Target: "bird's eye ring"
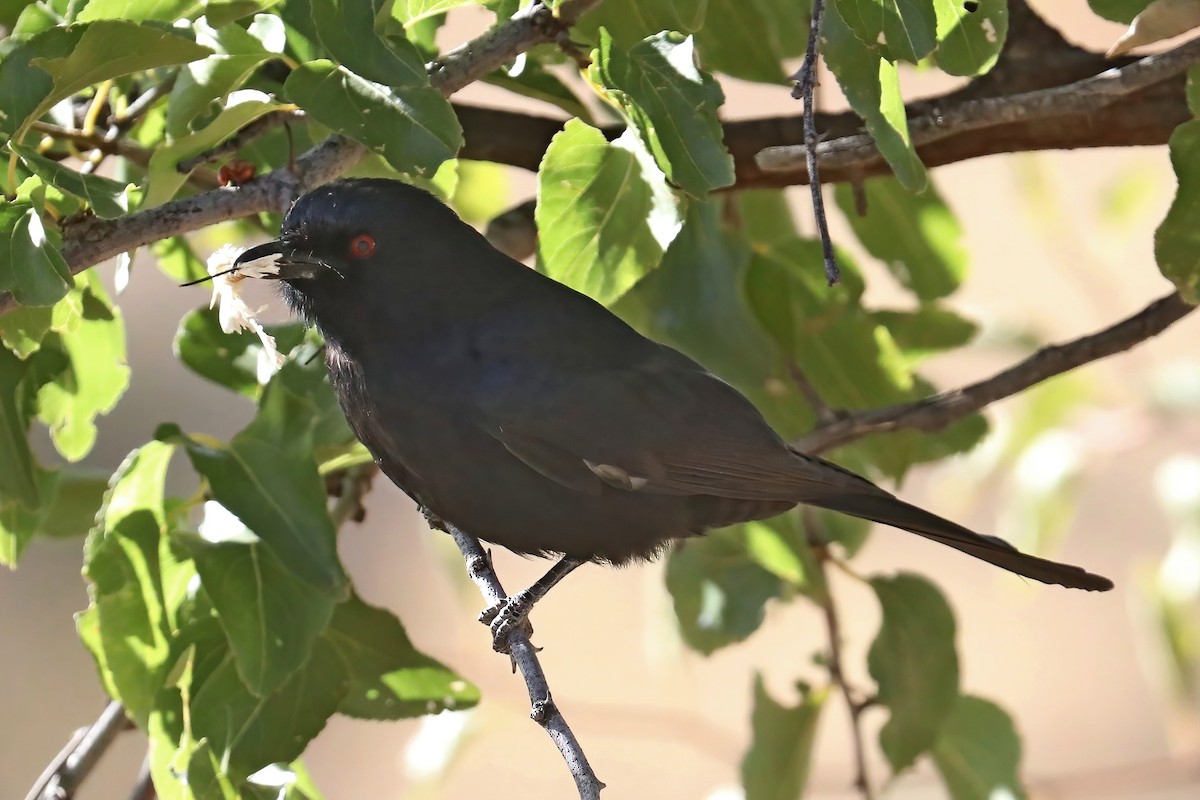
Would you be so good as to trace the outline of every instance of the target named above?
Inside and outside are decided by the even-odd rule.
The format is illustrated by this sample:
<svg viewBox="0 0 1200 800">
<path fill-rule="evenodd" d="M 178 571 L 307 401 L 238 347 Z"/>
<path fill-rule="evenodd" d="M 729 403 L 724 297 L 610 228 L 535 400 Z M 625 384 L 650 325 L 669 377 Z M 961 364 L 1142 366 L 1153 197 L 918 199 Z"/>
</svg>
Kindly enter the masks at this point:
<svg viewBox="0 0 1200 800">
<path fill-rule="evenodd" d="M 356 236 L 350 241 L 349 248 L 350 255 L 356 258 L 367 258 L 374 254 L 376 247 L 376 240 L 371 235 L 363 233 Z"/>
</svg>

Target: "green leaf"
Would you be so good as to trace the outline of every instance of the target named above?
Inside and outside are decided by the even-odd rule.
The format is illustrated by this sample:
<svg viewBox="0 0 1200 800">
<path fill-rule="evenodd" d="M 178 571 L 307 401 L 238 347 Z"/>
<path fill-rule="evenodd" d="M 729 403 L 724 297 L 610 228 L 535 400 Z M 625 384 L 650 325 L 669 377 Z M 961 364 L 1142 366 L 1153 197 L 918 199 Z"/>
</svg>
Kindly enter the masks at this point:
<svg viewBox="0 0 1200 800">
<path fill-rule="evenodd" d="M 170 638 L 175 610 L 167 601 L 167 586 L 187 581 L 193 571 L 168 556 L 167 523 L 163 503 L 164 478 L 174 448 L 159 442 L 152 442 L 131 453 L 115 475 L 97 527 L 89 537 L 85 550 L 84 575 L 89 581 L 90 608 L 79 620 L 80 634 L 93 653 L 107 688 L 144 727 L 170 663 Z"/>
<path fill-rule="evenodd" d="M 463 142 L 461 126 L 446 98 L 429 86 L 411 86 L 392 89 L 359 76 L 329 61 L 319 60 L 302 64 L 291 72 L 284 87 L 287 96 L 320 123 L 360 142 L 375 152 L 382 154 L 397 171 L 419 175 L 432 175 L 443 161 L 454 157 Z"/>
<path fill-rule="evenodd" d="M 13 504 L 22 505 L 27 512 L 38 508 L 40 497 L 36 466 L 27 438 L 30 410 L 25 408 L 26 392 L 23 384 L 30 366 L 6 350 L 0 348 L 0 513 L 15 514 L 18 510 Z M 20 548 L 13 544 L 5 547 L 4 563 L 13 564 Z M 15 522 L 8 522 L 5 527 L 13 526 Z"/>
<path fill-rule="evenodd" d="M 324 631 L 332 617 L 335 603 L 332 598 L 298 577 L 235 518 L 215 503 L 206 504 L 205 524 L 201 526 L 201 537 L 189 537 L 183 542 L 195 561 L 202 585 L 212 601 L 229 642 L 241 680 L 253 694 L 261 697 L 274 692 L 306 663 L 318 636 Z"/>
<path fill-rule="evenodd" d="M 234 95 L 221 113 L 208 125 L 197 133 L 175 140 L 169 145 L 155 149 L 147 169 L 147 191 L 143 206 L 148 209 L 171 200 L 187 180 L 188 173 L 178 171 L 178 164 L 219 144 L 254 120 L 281 107 L 259 92 L 245 90 Z"/>
<path fill-rule="evenodd" d="M 110 302 L 96 273 L 90 272 L 79 275 L 74 293 L 80 297 L 81 318 L 69 333 L 52 332 L 44 338 L 41 349 L 62 352 L 69 365 L 38 391 L 38 417 L 49 429 L 56 448 L 69 461 L 79 460 L 91 450 L 96 438 L 95 418 L 112 410 L 129 385 L 130 370 L 126 363 L 125 331 L 120 311 Z"/>
<path fill-rule="evenodd" d="M 739 191 L 735 194 L 738 225 L 745 236 L 750 242 L 758 244 L 771 244 L 777 240 L 795 238 L 798 233 L 792 211 L 784 191 L 780 189 L 758 189 Z"/>
<path fill-rule="evenodd" d="M 672 31 L 687 34 L 697 32 L 704 26 L 706 12 L 711 0 L 678 0 L 674 2 L 645 2 L 641 0 L 608 0 L 587 11 L 572 29 L 572 36 L 581 41 L 597 43 L 600 39 L 599 28 L 607 29 L 614 42 L 623 47 L 632 46 L 646 38 L 663 32 Z"/>
<path fill-rule="evenodd" d="M 927 179 L 925 169 L 912 145 L 895 65 L 883 58 L 877 49 L 863 44 L 840 17 L 836 5 L 827 5 L 823 24 L 821 52 L 853 110 L 863 119 L 868 130 L 899 181 L 907 189 L 920 192 L 925 186 Z M 869 0 L 857 0 L 865 4 Z"/>
<path fill-rule="evenodd" d="M 878 311 L 873 314 L 873 319 L 886 328 L 897 345 L 903 352 L 909 365 L 913 365 L 934 354 L 966 345 L 973 339 L 979 327 L 973 322 L 948 309 L 927 303 L 914 311 Z"/>
<path fill-rule="evenodd" d="M 456 7 L 470 3 L 475 0 L 396 0 L 391 10 L 392 17 L 402 23 L 407 27 L 414 23 L 431 16 L 442 13 Z"/>
<path fill-rule="evenodd" d="M 589 71 L 591 80 L 604 86 L 609 96 L 636 128 L 660 168 L 671 182 L 694 196 L 702 197 L 712 190 L 734 183 L 733 159 L 723 144 L 723 132 L 717 113 L 724 102 L 724 96 L 718 82 L 695 66 L 694 39 L 665 31 L 633 45 L 627 49 L 614 45 L 613 38 L 603 29 L 600 34 L 600 45 Z"/>
<path fill-rule="evenodd" d="M 257 336 L 248 330 L 226 335 L 221 327 L 218 315 L 214 309 L 200 308 L 182 317 L 173 345 L 175 354 L 183 364 L 197 374 L 247 397 L 256 398 L 260 392 L 259 374 L 264 351 Z M 268 332 L 275 337 L 280 352 L 286 354 L 304 338 L 304 327 L 298 323 L 269 327 Z"/>
<path fill-rule="evenodd" d="M 813 419 L 790 380 L 784 355 L 759 323 L 746 298 L 750 249 L 747 243 L 722 226 L 723 201 L 689 203 L 687 221 L 665 255 L 660 267 L 640 282 L 612 307 L 615 312 L 645 335 L 669 345 L 694 358 L 746 395 L 785 439 L 810 430 Z"/>
<path fill-rule="evenodd" d="M 816 560 L 794 513 L 787 513 L 765 521 L 748 522 L 742 526 L 747 552 L 752 560 L 794 588 L 811 592 L 823 583 Z"/>
<path fill-rule="evenodd" d="M 954 215 L 931 184 L 921 193 L 909 192 L 892 177 L 870 178 L 860 186 L 866 198 L 867 214 L 857 214 L 854 190 L 846 184 L 838 185 L 835 190 L 836 201 L 862 244 L 874 256 L 886 265 L 891 273 L 922 300 L 936 299 L 950 294 L 958 288 L 967 270 L 967 254 L 961 243 L 962 229 Z"/>
<path fill-rule="evenodd" d="M 323 728 L 350 688 L 346 666 L 334 647 L 322 639 L 317 640 L 310 658 L 299 671 L 277 691 L 265 697 L 254 696 L 240 680 L 232 655 L 226 657 L 201 684 L 190 705 L 192 730 L 197 740 L 207 739 L 215 753 L 221 753 L 221 770 L 238 783 L 269 764 L 293 761 Z"/>
<path fill-rule="evenodd" d="M 366 719 L 391 720 L 431 714 L 446 709 L 464 709 L 475 705 L 479 699 L 478 689 L 441 664 L 416 650 L 410 641 L 400 621 L 390 612 L 367 604 L 355 595 L 337 606 L 332 622 L 324 638 L 341 656 L 349 672 L 351 684 L 338 709 L 340 713 Z"/>
<path fill-rule="evenodd" d="M 210 25 L 218 29 L 231 22 L 256 13 L 267 10 L 279 4 L 280 0 L 208 0 L 205 4 L 205 15 Z"/>
<path fill-rule="evenodd" d="M 868 653 L 869 672 L 878 684 L 878 702 L 890 710 L 890 717 L 879 733 L 880 744 L 895 773 L 901 772 L 936 743 L 958 697 L 959 670 L 955 644 L 955 624 L 952 611 L 937 588 L 925 579 L 911 574 L 901 574 L 891 578 L 874 578 L 870 582 L 881 604 L 883 618 L 880 630 Z"/>
<path fill-rule="evenodd" d="M 19 154 L 27 166 L 47 183 L 55 186 L 86 201 L 98 217 L 109 219 L 125 215 L 129 210 L 129 200 L 126 190 L 128 185 L 96 175 L 80 173 L 52 160 L 40 156 L 34 149 L 10 143 L 10 147 Z"/>
<path fill-rule="evenodd" d="M 429 83 L 423 59 L 413 44 L 402 38 L 394 37 L 386 39 L 379 33 L 388 17 L 388 3 L 381 0 L 312 0 L 310 4 L 313 24 L 317 34 L 328 52 L 351 72 L 366 82 L 396 89 L 403 87 L 428 87 Z"/>
<path fill-rule="evenodd" d="M 182 283 L 196 280 L 208 276 L 205 264 L 195 253 L 186 238 L 181 236 L 161 240 L 151 245 L 151 251 L 155 257 L 157 265 L 161 271 L 173 280 Z"/>
<path fill-rule="evenodd" d="M 579 98 L 569 85 L 558 76 L 546 70 L 544 66 L 531 58 L 527 57 L 519 60 L 511 67 L 495 71 L 483 79 L 488 83 L 518 94 L 555 105 L 573 117 L 577 117 L 590 124 L 593 120 L 592 112 Z"/>
<path fill-rule="evenodd" d="M 672 597 L 682 636 L 689 646 L 707 655 L 722 647 L 744 640 L 762 625 L 767 601 L 780 595 L 782 587 L 780 579 L 757 563 L 748 551 L 742 526 L 713 531 L 705 536 L 679 543 L 671 550 L 667 560 L 666 585 Z"/>
<path fill-rule="evenodd" d="M 275 57 L 257 38 L 238 25 L 230 24 L 216 30 L 203 18 L 192 24 L 198 42 L 212 51 L 212 55 L 181 67 L 175 84 L 171 92 L 166 119 L 167 132 L 175 140 L 187 135 L 194 120 L 207 112 L 213 104 L 241 85 L 264 62 Z"/>
<path fill-rule="evenodd" d="M 159 437 L 179 440 L 185 446 L 194 467 L 208 480 L 214 498 L 253 531 L 291 571 L 334 599 L 345 598 L 349 585 L 336 554 L 335 531 L 326 508 L 324 486 L 318 474 L 312 448 L 312 403 L 291 392 L 279 382 L 272 382 L 264 393 L 257 417 L 227 444 L 206 438 L 186 437 L 170 425 L 159 432 Z"/>
<path fill-rule="evenodd" d="M 962 695 L 957 698 L 932 751 L 933 759 L 952 800 L 992 800 L 999 797 L 1021 800 L 1027 796 L 1018 776 L 1021 756 L 1021 743 L 1011 718 L 1002 708 L 989 701 L 975 696 Z"/>
<path fill-rule="evenodd" d="M 51 327 L 54 307 L 36 306 L 19 306 L 0 316 L 0 342 L 21 359 L 25 359 L 38 350 L 45 335 Z"/>
<path fill-rule="evenodd" d="M 971 11 L 959 0 L 932 0 L 936 14 L 938 45 L 933 57 L 941 70 L 949 74 L 961 76 L 975 76 L 988 71 L 994 66 L 1007 37 L 1008 25 L 1008 0 L 980 0 Z"/>
<path fill-rule="evenodd" d="M 803 54 L 806 46 L 810 3 L 792 0 L 709 0 L 703 27 L 697 31 L 696 36 L 703 68 L 747 80 L 779 84 L 784 82 L 783 59 Z"/>
<path fill-rule="evenodd" d="M 1152 0 L 1088 0 L 1089 5 L 1095 13 L 1107 19 L 1115 22 L 1128 23 L 1143 10 L 1147 7 Z"/>
<path fill-rule="evenodd" d="M 545 274 L 606 304 L 613 302 L 658 264 L 679 227 L 678 212 L 664 180 L 633 130 L 627 130 L 616 142 L 608 143 L 600 131 L 578 120 L 570 120 L 550 142 L 539 169 L 536 220 L 539 233 L 538 269 Z"/>
<path fill-rule="evenodd" d="M 1160 270 L 1164 276 L 1174 284 L 1184 299 L 1191 303 L 1200 303 L 1200 228 L 1194 223 L 1200 213 L 1200 121 L 1188 121 L 1177 127 L 1170 137 L 1169 145 L 1171 161 L 1178 179 L 1178 188 L 1170 208 L 1155 234 L 1155 256 Z"/>
<path fill-rule="evenodd" d="M 2 129 L 19 142 L 30 122 L 42 115 L 58 102 L 95 83 L 141 70 L 186 63 L 210 55 L 210 50 L 160 27 L 117 20 L 104 20 L 49 30 L 18 46 L 0 65 L 0 112 L 3 116 Z"/>
<path fill-rule="evenodd" d="M 936 17 L 933 6 L 934 0 L 836 0 L 831 5 L 836 7 L 836 12 L 863 44 L 869 47 L 880 46 L 886 51 L 890 60 L 900 59 L 915 63 L 933 51 L 937 42 Z"/>
<path fill-rule="evenodd" d="M 140 22 L 151 20 L 174 22 L 178 19 L 189 17 L 199 11 L 202 5 L 201 0 L 88 0 L 86 5 L 76 18 L 75 22 L 87 22 L 102 19 L 122 19 L 132 22 Z"/>
<path fill-rule="evenodd" d="M 27 306 L 51 306 L 60 300 L 70 288 L 71 276 L 69 268 L 33 206 L 25 202 L 1 202 L 0 207 L 0 290 L 9 290 L 19 304 Z"/>
<path fill-rule="evenodd" d="M 108 485 L 108 476 L 91 470 L 70 468 L 56 471 L 36 470 L 40 506 L 35 509 L 21 506 L 21 501 L 0 499 L 0 563 L 14 568 L 30 541 L 35 537 L 60 538 L 83 536 L 91 529 Z"/>
<path fill-rule="evenodd" d="M 756 674 L 754 686 L 754 705 L 751 718 L 752 743 L 742 762 L 741 775 L 746 800 L 797 800 L 803 796 L 809 773 L 816 730 L 827 694 L 825 690 L 814 692 L 801 687 L 801 702 L 795 706 L 787 706 L 776 702 L 766 690 L 761 674 Z"/>
</svg>

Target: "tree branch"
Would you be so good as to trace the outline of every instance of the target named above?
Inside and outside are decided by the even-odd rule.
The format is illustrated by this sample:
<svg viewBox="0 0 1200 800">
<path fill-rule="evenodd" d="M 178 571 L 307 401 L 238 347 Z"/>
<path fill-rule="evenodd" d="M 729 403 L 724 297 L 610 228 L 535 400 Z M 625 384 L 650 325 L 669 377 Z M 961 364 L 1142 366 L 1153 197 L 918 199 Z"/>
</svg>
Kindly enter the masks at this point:
<svg viewBox="0 0 1200 800">
<path fill-rule="evenodd" d="M 225 187 L 111 220 L 88 218 L 64 231 L 63 255 L 73 275 L 105 260 L 158 240 L 264 211 L 286 209 L 298 194 L 336 178 L 355 164 L 367 152 L 361 145 L 336 133 L 298 158 L 292 168 L 279 168 L 240 187 Z M 565 0 L 555 16 L 536 0 L 508 20 L 429 65 L 431 85 L 448 96 L 538 44 L 552 42 L 583 13 L 598 4 L 601 0 Z M 9 292 L 0 293 L 0 315 L 17 306 Z"/>
<path fill-rule="evenodd" d="M 88 728 L 76 732 L 67 746 L 43 773 L 28 794 L 25 800 L 70 800 L 76 791 L 120 733 L 129 728 L 130 724 L 120 703 L 113 701 L 107 705 L 95 723 Z"/>
<path fill-rule="evenodd" d="M 1194 39 L 1168 52 L 1143 58 L 1124 67 L 1111 69 L 1086 79 L 1062 86 L 1007 96 L 968 100 L 950 109 L 938 110 L 935 105 L 927 115 L 909 120 L 909 131 L 915 147 L 927 146 L 953 136 L 1031 119 L 1056 119 L 1084 118 L 1128 96 L 1179 75 L 1200 60 L 1200 39 Z M 874 139 L 868 134 L 861 133 L 821 143 L 817 148 L 818 161 L 822 169 L 862 164 L 879 155 Z M 806 170 L 806 148 L 802 145 L 785 145 L 762 149 L 755 157 L 758 166 L 768 172 L 794 172 Z M 1130 109 L 1122 105 L 1122 112 L 1128 114 Z"/>
<path fill-rule="evenodd" d="M 574 780 L 581 800 L 598 800 L 605 785 L 597 778 L 580 744 L 553 700 L 547 680 L 525 626 L 516 626 L 507 638 L 509 652 L 516 669 L 520 670 L 527 687 L 531 704 L 531 718 L 545 729 L 567 764 Z M 490 558 L 477 539 L 423 510 L 431 526 L 450 533 L 463 555 L 470 575 L 488 606 L 495 606 L 507 597 L 492 567 Z"/>
<path fill-rule="evenodd" d="M 1136 314 L 1109 327 L 1063 344 L 1047 346 L 1020 362 L 987 379 L 956 389 L 943 392 L 912 403 L 846 414 L 834 422 L 821 425 L 793 444 L 798 450 L 815 455 L 852 442 L 871 434 L 911 429 L 934 432 L 944 429 L 952 423 L 997 401 L 1019 393 L 1038 383 L 1081 366 L 1124 351 L 1162 332 L 1196 309 L 1175 291 L 1152 303 Z"/>
</svg>

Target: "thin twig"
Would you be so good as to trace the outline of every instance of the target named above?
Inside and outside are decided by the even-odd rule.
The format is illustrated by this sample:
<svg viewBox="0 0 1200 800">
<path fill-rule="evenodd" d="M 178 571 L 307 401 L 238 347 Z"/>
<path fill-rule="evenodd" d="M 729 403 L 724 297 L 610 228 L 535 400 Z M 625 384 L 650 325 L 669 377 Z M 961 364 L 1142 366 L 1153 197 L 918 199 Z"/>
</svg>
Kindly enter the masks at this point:
<svg viewBox="0 0 1200 800">
<path fill-rule="evenodd" d="M 793 445 L 798 449 L 813 455 L 853 442 L 870 434 L 910 429 L 934 432 L 1001 399 L 1017 394 L 1040 382 L 1087 364 L 1124 351 L 1162 332 L 1196 309 L 1175 291 L 1151 303 L 1136 314 L 1099 331 L 1062 344 L 1044 347 L 1020 362 L 988 378 L 960 388 L 939 393 L 915 402 L 841 415 L 835 422 L 821 425 Z"/>
<path fill-rule="evenodd" d="M 811 507 L 805 506 L 802 511 L 806 531 L 820 568 L 823 591 L 820 602 L 829 642 L 829 651 L 827 669 L 833 682 L 837 686 L 845 701 L 850 721 L 856 768 L 855 785 L 865 800 L 873 800 L 874 792 L 870 779 L 861 721 L 862 713 L 868 705 L 857 698 L 844 673 L 841 650 L 842 637 L 839 614 L 828 581 L 830 557 L 825 539 L 816 516 Z"/>
<path fill-rule="evenodd" d="M 914 147 L 926 146 L 951 137 L 996 126 L 1016 124 L 1034 118 L 1078 116 L 1096 112 L 1138 92 L 1182 73 L 1200 60 L 1200 41 L 1200 37 L 1164 53 L 1145 57 L 1123 67 L 1110 69 L 1088 78 L 1065 85 L 1013 95 L 967 100 L 950 109 L 940 110 L 933 106 L 925 115 L 909 120 L 909 132 Z M 837 168 L 867 160 L 879 154 L 871 134 L 861 133 L 820 143 L 814 152 L 822 168 Z M 755 156 L 756 164 L 766 172 L 787 172 L 807 169 L 811 176 L 814 164 L 806 130 L 806 144 L 766 147 Z"/>
<path fill-rule="evenodd" d="M 816 387 L 795 360 L 788 358 L 787 367 L 790 377 L 813 409 L 818 423 L 827 424 L 836 420 L 837 415 L 820 394 Z"/>
<path fill-rule="evenodd" d="M 818 137 L 815 123 L 814 90 L 816 83 L 817 59 L 824 6 L 824 0 L 813 0 L 807 46 L 804 62 L 793 78 L 798 80 L 798 86 L 793 89 L 793 97 L 800 96 L 803 101 L 804 149 L 811 192 L 813 211 L 823 251 L 825 275 L 828 283 L 831 287 L 840 281 L 840 273 L 828 228 L 824 205 L 817 157 Z"/>
<path fill-rule="evenodd" d="M 256 119 L 237 131 L 229 138 L 212 148 L 178 163 L 176 169 L 185 174 L 204 164 L 215 162 L 225 156 L 233 153 L 250 142 L 275 128 L 294 121 L 298 122 L 306 118 L 303 111 L 281 110 L 268 113 Z"/>
<path fill-rule="evenodd" d="M 554 701 L 545 674 L 524 626 L 515 626 L 507 641 L 510 656 L 525 681 L 531 704 L 531 718 L 545 729 L 567 764 L 582 800 L 598 800 L 605 785 L 597 778 L 581 746 Z M 491 606 L 504 600 L 506 595 L 491 564 L 490 559 L 478 539 L 425 512 L 431 526 L 450 533 L 466 561 L 468 572 L 487 604 Z"/>
<path fill-rule="evenodd" d="M 56 759 L 53 771 L 47 770 L 27 796 L 25 800 L 69 800 L 122 731 L 128 729 L 128 721 L 123 706 L 114 700 L 108 704 L 95 723 L 81 735 L 77 732 L 72 739 L 73 745 Z"/>
</svg>

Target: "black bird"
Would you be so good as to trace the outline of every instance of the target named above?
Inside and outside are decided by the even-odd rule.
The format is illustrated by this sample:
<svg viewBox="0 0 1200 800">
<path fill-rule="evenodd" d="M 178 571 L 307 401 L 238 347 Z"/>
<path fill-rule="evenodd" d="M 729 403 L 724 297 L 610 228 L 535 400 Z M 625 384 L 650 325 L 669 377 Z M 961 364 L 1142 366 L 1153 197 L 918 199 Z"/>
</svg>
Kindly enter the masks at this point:
<svg viewBox="0 0 1200 800">
<path fill-rule="evenodd" d="M 286 216 L 279 239 L 244 251 L 234 268 L 274 266 L 289 305 L 324 335 L 331 381 L 352 428 L 391 480 L 436 516 L 477 537 L 523 554 L 562 554 L 561 560 L 536 584 L 485 615 L 501 648 L 509 630 L 546 591 L 577 566 L 590 561 L 618 564 L 656 555 L 666 543 L 730 524 L 770 517 L 804 503 L 908 530 L 1031 579 L 1086 590 L 1109 590 L 1113 582 L 1079 568 L 1020 553 L 1001 538 L 980 535 L 910 504 L 850 471 L 787 446 L 746 398 L 689 357 L 640 335 L 597 302 L 501 254 L 435 197 L 411 185 L 383 179 L 352 179 L 324 185 L 299 199 Z"/>
</svg>

